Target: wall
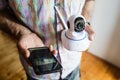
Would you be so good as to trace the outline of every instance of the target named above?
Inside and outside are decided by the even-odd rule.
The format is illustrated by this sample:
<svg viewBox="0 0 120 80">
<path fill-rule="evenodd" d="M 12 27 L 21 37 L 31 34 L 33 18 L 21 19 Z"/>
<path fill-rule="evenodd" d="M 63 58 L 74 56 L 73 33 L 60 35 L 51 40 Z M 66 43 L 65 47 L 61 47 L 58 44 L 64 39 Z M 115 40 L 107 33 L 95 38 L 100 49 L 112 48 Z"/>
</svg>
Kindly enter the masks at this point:
<svg viewBox="0 0 120 80">
<path fill-rule="evenodd" d="M 96 36 L 94 42 L 93 42 L 89 51 L 93 53 L 95 55 L 110 62 L 115 65 L 120 67 L 120 0 L 96 0 L 95 8 L 94 13 L 92 19 L 92 24 L 94 27 L 95 33 L 96 31 Z"/>
</svg>

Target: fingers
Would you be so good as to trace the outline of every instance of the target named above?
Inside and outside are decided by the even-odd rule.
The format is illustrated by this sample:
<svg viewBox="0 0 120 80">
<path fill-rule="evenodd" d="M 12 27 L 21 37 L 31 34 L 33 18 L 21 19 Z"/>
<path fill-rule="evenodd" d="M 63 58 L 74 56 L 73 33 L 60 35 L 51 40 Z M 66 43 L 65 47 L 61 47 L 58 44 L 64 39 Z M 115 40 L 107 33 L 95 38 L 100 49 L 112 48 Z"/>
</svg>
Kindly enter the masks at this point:
<svg viewBox="0 0 120 80">
<path fill-rule="evenodd" d="M 32 66 L 32 65 L 28 58 L 30 57 L 30 53 L 29 50 L 25 49 L 23 52 L 23 54 L 25 58 L 25 60 L 26 60 L 28 64 Z"/>
<path fill-rule="evenodd" d="M 23 54 L 25 58 L 29 58 L 30 54 L 29 50 L 25 49 L 19 49 L 19 51 Z"/>
<path fill-rule="evenodd" d="M 27 57 L 27 59 L 30 55 L 30 51 L 26 49 L 24 51 L 25 57 Z"/>
<path fill-rule="evenodd" d="M 51 45 L 50 44 L 49 48 L 52 53 L 53 50 L 53 46 Z"/>
<path fill-rule="evenodd" d="M 56 50 L 54 50 L 52 51 L 53 55 L 55 55 L 59 52 Z"/>
<path fill-rule="evenodd" d="M 52 45 L 50 45 L 49 48 L 53 55 L 56 55 L 58 51 L 56 49 L 55 51 Z"/>
<path fill-rule="evenodd" d="M 27 58 L 30 56 L 30 52 L 26 49 L 21 46 L 21 43 L 18 43 L 17 46 L 20 53 L 22 53 L 23 56 Z"/>
<path fill-rule="evenodd" d="M 90 41 L 93 41 L 95 34 L 95 33 L 92 27 L 88 26 L 86 26 L 85 30 L 88 32 L 89 36 L 88 37 Z"/>
</svg>

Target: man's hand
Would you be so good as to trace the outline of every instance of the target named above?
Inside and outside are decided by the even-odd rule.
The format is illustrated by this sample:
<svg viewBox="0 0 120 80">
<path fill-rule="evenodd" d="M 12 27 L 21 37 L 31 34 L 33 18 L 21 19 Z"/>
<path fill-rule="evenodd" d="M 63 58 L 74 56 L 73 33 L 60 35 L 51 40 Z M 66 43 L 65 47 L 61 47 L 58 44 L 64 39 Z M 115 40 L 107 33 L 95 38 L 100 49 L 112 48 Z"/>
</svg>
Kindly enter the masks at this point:
<svg viewBox="0 0 120 80">
<path fill-rule="evenodd" d="M 10 34 L 15 37 L 18 41 L 18 48 L 20 52 L 21 53 L 26 57 L 24 58 L 28 58 L 30 55 L 30 51 L 29 53 L 28 48 L 39 47 L 45 46 L 44 45 L 42 41 L 36 34 L 31 32 L 29 29 L 24 26 L 20 24 L 19 25 L 19 21 L 18 23 L 11 15 L 8 15 L 9 12 L 6 10 L 2 11 L 0 13 L 0 29 L 8 33 L 9 34 Z M 53 50 L 53 48 L 51 45 L 50 48 L 51 52 L 53 52 L 53 54 L 56 53 L 56 50 Z"/>
<path fill-rule="evenodd" d="M 90 22 L 93 11 L 94 10 L 95 0 L 85 0 L 85 2 L 84 6 L 82 10 L 82 14 L 85 18 L 87 22 Z M 95 33 L 92 27 L 90 27 L 92 26 L 88 24 L 87 26 L 86 24 L 86 29 L 85 29 L 88 33 L 90 42 L 91 41 L 93 41 L 95 34 Z"/>
<path fill-rule="evenodd" d="M 26 58 L 28 58 L 30 56 L 30 52 L 29 52 L 28 48 L 41 47 L 45 46 L 40 38 L 34 33 L 28 33 L 30 34 L 26 34 L 21 37 L 20 38 L 18 41 L 18 47 L 19 51 L 21 51 L 21 54 L 22 52 L 25 57 Z M 53 49 L 53 47 L 51 44 L 50 47 L 49 47 L 51 52 L 54 54 L 58 52 L 57 51 Z"/>
<path fill-rule="evenodd" d="M 30 55 L 30 53 L 28 49 L 28 48 L 41 47 L 45 46 L 44 45 L 40 38 L 34 33 L 28 33 L 30 34 L 23 35 L 18 41 L 18 48 L 23 54 L 27 59 Z"/>
</svg>

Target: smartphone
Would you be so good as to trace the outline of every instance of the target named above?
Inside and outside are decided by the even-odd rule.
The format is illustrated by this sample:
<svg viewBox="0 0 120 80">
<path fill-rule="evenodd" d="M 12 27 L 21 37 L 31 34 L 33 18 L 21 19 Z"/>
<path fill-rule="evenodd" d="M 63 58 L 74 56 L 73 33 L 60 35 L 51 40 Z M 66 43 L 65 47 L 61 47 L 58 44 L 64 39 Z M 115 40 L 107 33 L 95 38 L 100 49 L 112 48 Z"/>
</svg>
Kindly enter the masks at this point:
<svg viewBox="0 0 120 80">
<path fill-rule="evenodd" d="M 48 73 L 60 72 L 62 69 L 62 67 L 58 60 L 56 58 L 50 51 L 48 47 L 38 47 L 34 48 L 29 48 L 28 50 L 30 51 L 30 55 L 29 59 L 33 67 L 34 71 L 37 75 L 50 74 Z"/>
</svg>

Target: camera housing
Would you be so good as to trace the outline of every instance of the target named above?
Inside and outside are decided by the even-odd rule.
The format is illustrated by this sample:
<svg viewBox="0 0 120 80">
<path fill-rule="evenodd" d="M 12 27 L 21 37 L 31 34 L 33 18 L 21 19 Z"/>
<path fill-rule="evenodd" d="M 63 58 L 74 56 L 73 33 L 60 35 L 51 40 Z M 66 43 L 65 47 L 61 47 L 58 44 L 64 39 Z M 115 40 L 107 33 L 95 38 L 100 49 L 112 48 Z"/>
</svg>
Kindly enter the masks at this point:
<svg viewBox="0 0 120 80">
<path fill-rule="evenodd" d="M 62 31 L 61 38 L 64 49 L 65 48 L 72 51 L 84 51 L 88 49 L 90 44 L 90 40 L 88 38 L 88 34 L 85 30 L 86 23 L 86 19 L 81 15 L 80 14 L 76 14 L 69 16 L 70 17 L 65 20 L 67 20 L 67 24 L 63 17 L 62 12 L 60 11 L 58 6 L 56 6 L 54 7 L 56 12 L 58 13 L 58 17 L 60 20 L 62 25 L 63 25 L 65 29 Z"/>
<path fill-rule="evenodd" d="M 81 15 L 73 15 L 71 16 L 70 16 L 68 20 L 68 24 L 66 25 L 68 25 L 68 29 L 63 30 L 62 33 L 61 37 L 63 46 L 67 49 L 73 51 L 84 51 L 88 49 L 90 44 L 90 42 L 88 38 L 88 34 L 85 30 L 86 23 L 86 19 Z"/>
</svg>

